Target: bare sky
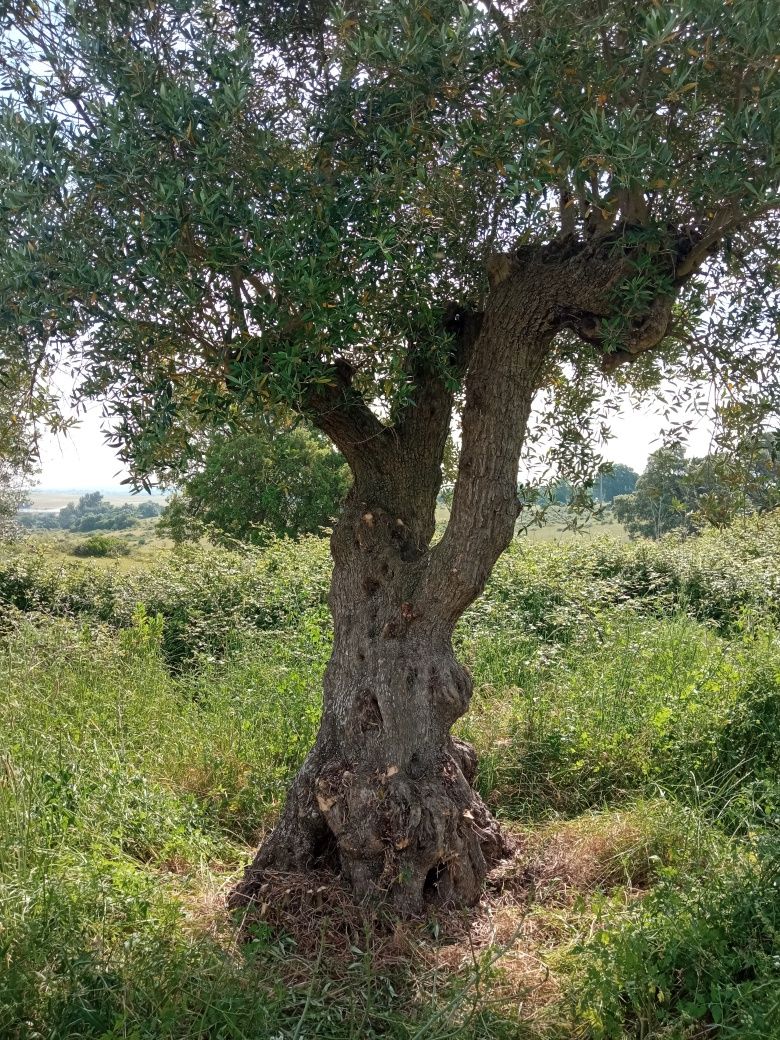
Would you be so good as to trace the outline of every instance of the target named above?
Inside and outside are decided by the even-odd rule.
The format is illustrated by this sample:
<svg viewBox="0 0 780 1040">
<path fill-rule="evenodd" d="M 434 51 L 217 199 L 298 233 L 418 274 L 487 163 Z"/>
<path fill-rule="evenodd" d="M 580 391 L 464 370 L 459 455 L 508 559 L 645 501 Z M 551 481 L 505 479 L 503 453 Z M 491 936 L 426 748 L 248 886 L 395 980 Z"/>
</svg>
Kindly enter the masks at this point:
<svg viewBox="0 0 780 1040">
<path fill-rule="evenodd" d="M 65 436 L 56 437 L 46 434 L 42 439 L 40 486 L 49 489 L 86 490 L 116 486 L 128 475 L 117 458 L 115 452 L 106 445 L 102 431 L 100 409 L 95 406 L 83 416 L 78 427 Z"/>
</svg>

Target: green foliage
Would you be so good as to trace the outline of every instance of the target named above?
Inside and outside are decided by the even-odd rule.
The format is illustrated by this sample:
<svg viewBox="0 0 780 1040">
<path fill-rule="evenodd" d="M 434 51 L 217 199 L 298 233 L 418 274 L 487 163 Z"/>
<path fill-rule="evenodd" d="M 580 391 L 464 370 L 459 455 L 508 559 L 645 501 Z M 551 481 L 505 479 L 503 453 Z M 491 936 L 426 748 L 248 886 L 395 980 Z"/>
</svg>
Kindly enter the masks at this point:
<svg viewBox="0 0 780 1040">
<path fill-rule="evenodd" d="M 20 474 L 0 459 L 0 541 L 8 540 L 16 536 L 18 532 L 17 517 L 19 509 L 25 505 L 27 500 L 26 494 L 20 485 Z"/>
<path fill-rule="evenodd" d="M 255 637 L 250 651 L 236 655 L 227 670 L 207 664 L 199 673 L 174 679 L 165 667 L 160 653 L 165 621 L 141 608 L 134 610 L 132 624 L 117 637 L 100 626 L 85 627 L 63 622 L 40 629 L 23 625 L 7 650 L 4 681 L 8 696 L 2 721 L 6 732 L 16 734 L 7 746 L 25 753 L 31 770 L 53 775 L 46 783 L 65 785 L 76 827 L 70 843 L 104 840 L 106 856 L 115 844 L 137 860 L 162 862 L 185 853 L 199 860 L 230 852 L 237 835 L 251 842 L 281 803 L 286 785 L 313 740 L 318 717 L 325 637 L 311 620 L 298 635 L 273 633 Z M 10 667 L 25 652 L 37 662 L 26 678 Z M 97 746 L 87 752 L 81 744 L 85 725 L 101 735 Z M 57 747 L 45 743 L 54 732 L 61 735 Z M 57 807 L 60 788 L 48 799 Z"/>
<path fill-rule="evenodd" d="M 499 612 L 504 611 L 511 629 L 566 642 L 574 638 L 582 620 L 618 604 L 626 604 L 644 615 L 656 616 L 680 609 L 729 631 L 744 618 L 776 618 L 780 601 L 780 577 L 774 548 L 780 537 L 780 514 L 775 513 L 683 543 L 669 540 L 626 545 L 608 540 L 538 545 L 528 550 L 520 539 L 499 564 L 491 581 L 489 597 L 474 605 L 463 624 L 472 632 L 494 633 Z M 204 654 L 219 657 L 253 631 L 291 626 L 311 611 L 324 620 L 331 562 L 326 541 L 307 536 L 299 545 L 287 539 L 274 540 L 261 550 L 249 548 L 239 554 L 216 548 L 184 546 L 149 573 L 124 576 L 69 567 L 52 561 L 46 549 L 27 545 L 6 547 L 0 558 L 0 610 L 43 611 L 67 616 L 78 615 L 121 627 L 131 624 L 134 605 L 143 601 L 150 614 L 160 613 L 165 619 L 164 652 L 176 664 Z"/>
<path fill-rule="evenodd" d="M 299 544 L 287 539 L 274 540 L 261 551 L 249 549 L 241 555 L 218 548 L 183 546 L 151 572 L 125 576 L 53 563 L 46 549 L 24 544 L 7 548 L 0 560 L 0 617 L 5 610 L 40 611 L 66 617 L 73 615 L 123 628 L 132 625 L 136 605 L 141 602 L 150 615 L 160 614 L 164 620 L 162 648 L 167 660 L 175 666 L 204 657 L 220 658 L 257 630 L 272 631 L 293 626 L 310 613 L 325 624 L 327 584 L 331 566 L 327 542 L 307 536 Z"/>
<path fill-rule="evenodd" d="M 584 972 L 578 983 L 576 1014 L 594 1038 L 657 1037 L 694 1037 L 703 1030 L 716 1036 L 733 1036 L 745 1040 L 770 1040 L 780 1031 L 780 965 L 776 956 L 780 934 L 780 853 L 776 834 L 759 845 L 754 859 L 724 864 L 722 873 L 681 890 L 672 877 L 622 921 L 599 930 L 593 940 L 576 951 L 584 962 Z"/>
<path fill-rule="evenodd" d="M 116 557 L 127 554 L 129 550 L 127 543 L 119 539 L 100 534 L 96 534 L 73 546 L 72 555 L 80 557 Z"/>
<path fill-rule="evenodd" d="M 214 542 L 230 544 L 235 541 L 261 544 L 273 536 L 279 537 L 318 533 L 335 519 L 349 484 L 349 471 L 342 457 L 333 451 L 323 439 L 301 428 L 293 429 L 262 429 L 229 437 L 216 436 L 205 451 L 203 467 L 188 478 L 162 515 L 158 529 L 179 543 L 193 540 L 206 531 Z"/>
<path fill-rule="evenodd" d="M 0 1034 L 13 1040 L 34 1040 L 35 1036 L 159 1040 L 234 1040 L 239 1037 L 314 1036 L 339 1040 L 420 1035 L 441 1040 L 515 1036 L 511 1022 L 487 1009 L 478 1018 L 497 1022 L 496 1031 L 478 1027 L 462 1009 L 473 1002 L 490 969 L 478 963 L 454 980 L 428 971 L 414 979 L 404 966 L 373 971 L 366 932 L 356 931 L 349 962 L 333 978 L 298 952 L 291 937 L 256 931 L 249 944 L 241 945 L 222 907 L 222 893 L 279 807 L 285 790 L 315 734 L 327 639 L 313 623 L 252 638 L 227 666 L 173 678 L 159 656 L 162 620 L 136 608 L 131 626 L 118 635 L 102 626 L 40 618 L 20 619 L 4 636 L 0 656 L 0 905 L 1 913 Z"/>
<path fill-rule="evenodd" d="M 506 636 L 470 643 L 468 657 L 473 673 L 486 681 L 462 726 L 463 735 L 475 743 L 481 757 L 482 793 L 498 799 L 505 813 L 524 821 L 554 814 L 571 815 L 636 796 L 689 789 L 682 797 L 735 831 L 770 820 L 778 807 L 777 772 L 780 757 L 775 742 L 768 737 L 780 697 L 780 657 L 765 634 L 724 640 L 707 627 L 678 615 L 664 621 L 638 617 L 632 609 L 612 608 L 600 613 L 598 625 L 564 646 L 534 640 L 516 641 Z M 496 704 L 495 689 L 513 692 Z"/>
<path fill-rule="evenodd" d="M 34 476 L 34 439 L 30 416 L 23 413 L 21 387 L 15 386 L 9 373 L 4 374 L 0 362 L 0 541 L 12 539 L 18 534 L 18 511 L 28 503 L 24 487 Z"/>
<path fill-rule="evenodd" d="M 475 676 L 473 709 L 460 728 L 481 753 L 479 786 L 493 809 L 520 828 L 532 887 L 523 890 L 521 920 L 544 937 L 540 949 L 562 994 L 547 1017 L 534 1018 L 511 953 L 495 965 L 466 951 L 466 967 L 441 975 L 416 960 L 408 966 L 373 962 L 366 937 L 355 935 L 353 961 L 335 971 L 325 960 L 307 963 L 290 936 L 260 930 L 243 950 L 221 908 L 222 893 L 278 811 L 288 784 L 315 736 L 331 635 L 324 600 L 330 563 L 324 539 L 276 540 L 259 549 L 185 548 L 147 574 L 122 576 L 83 565 L 62 566 L 28 544 L 4 547 L 0 565 L 0 954 L 0 1032 L 16 1040 L 52 1037 L 233 1040 L 251 1036 L 481 1040 L 569 1040 L 570 1036 L 692 1040 L 704 1027 L 717 1035 L 772 1040 L 777 1030 L 777 823 L 780 771 L 779 514 L 768 514 L 693 538 L 624 544 L 602 539 L 562 544 L 517 541 L 457 633 L 460 651 Z"/>
<path fill-rule="evenodd" d="M 593 486 L 593 492 L 599 501 L 606 503 L 612 502 L 617 495 L 630 494 L 634 491 L 639 476 L 633 468 L 621 463 L 608 465 L 595 480 Z"/>
<path fill-rule="evenodd" d="M 631 535 L 658 538 L 671 531 L 690 531 L 703 524 L 726 528 L 739 514 L 768 511 L 777 507 L 780 497 L 780 467 L 778 449 L 780 433 L 764 430 L 754 437 L 741 440 L 732 451 L 721 450 L 701 459 L 686 459 L 681 446 L 660 449 L 651 455 L 633 494 L 619 494 L 612 503 L 616 518 L 625 525 Z"/>
<path fill-rule="evenodd" d="M 631 494 L 634 490 L 639 475 L 630 467 L 621 463 L 610 463 L 603 466 L 596 477 L 588 484 L 587 489 L 593 496 L 596 501 L 602 503 L 611 503 L 617 495 Z M 548 489 L 548 496 L 552 502 L 562 505 L 568 505 L 577 499 L 577 493 L 567 481 L 559 481 L 552 488 Z"/>
<path fill-rule="evenodd" d="M 593 347 L 617 349 L 673 290 L 669 257 L 697 255 L 702 273 L 684 277 L 677 317 L 680 337 L 618 378 L 647 391 L 673 375 L 692 385 L 714 376 L 735 424 L 776 407 L 778 395 L 770 343 L 776 303 L 777 104 L 773 65 L 779 15 L 770 0 L 631 5 L 613 1 L 584 9 L 565 0 L 536 0 L 514 10 L 442 0 L 370 0 L 356 18 L 340 9 L 314 4 L 304 17 L 283 0 L 260 7 L 248 0 L 143 6 L 86 2 L 8 5 L 2 12 L 4 91 L 0 122 L 0 166 L 7 188 L 0 216 L 0 341 L 4 363 L 43 376 L 63 352 L 76 362 L 80 395 L 106 397 L 122 450 L 143 474 L 181 464 L 202 432 L 284 400 L 305 411 L 312 394 L 333 382 L 333 359 L 348 360 L 360 391 L 389 415 L 414 393 L 408 370 L 409 343 L 422 344 L 433 369 L 448 370 L 449 346 L 441 318 L 449 305 L 483 304 L 487 289 L 485 262 L 494 252 L 604 234 L 634 260 L 615 286 L 610 313 L 594 314 L 583 343 L 561 334 L 545 378 L 544 421 L 561 441 L 556 459 L 579 458 L 608 398 Z"/>
<path fill-rule="evenodd" d="M 703 459 L 694 459 L 690 461 L 687 480 L 694 520 L 722 527 L 727 526 L 738 514 L 752 511 L 763 512 L 777 508 L 780 503 L 780 431 L 762 430 L 753 437 L 741 440 L 732 451 L 715 452 Z"/>
<path fill-rule="evenodd" d="M 32 512 L 19 517 L 20 524 L 26 529 L 63 530 L 78 532 L 126 530 L 134 526 L 138 520 L 158 516 L 162 511 L 162 505 L 153 501 L 145 501 L 136 506 L 125 504 L 118 508 L 105 501 L 100 492 L 92 492 L 81 496 L 76 504 L 70 503 L 59 510 L 56 515 Z"/>
<path fill-rule="evenodd" d="M 631 535 L 659 538 L 664 534 L 674 530 L 688 530 L 690 526 L 687 503 L 689 488 L 687 481 L 688 470 L 683 448 L 677 446 L 658 450 L 650 456 L 645 471 L 638 480 L 633 494 L 617 496 L 612 503 L 616 518 L 626 527 Z"/>
</svg>

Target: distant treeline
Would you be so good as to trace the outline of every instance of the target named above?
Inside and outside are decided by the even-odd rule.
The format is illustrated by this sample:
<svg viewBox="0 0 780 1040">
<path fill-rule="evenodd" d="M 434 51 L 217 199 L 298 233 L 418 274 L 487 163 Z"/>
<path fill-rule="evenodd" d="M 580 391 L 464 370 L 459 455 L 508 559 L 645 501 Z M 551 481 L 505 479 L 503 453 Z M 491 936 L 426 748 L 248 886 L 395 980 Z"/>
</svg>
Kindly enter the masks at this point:
<svg viewBox="0 0 780 1040">
<path fill-rule="evenodd" d="M 650 455 L 644 472 L 639 475 L 629 467 L 621 464 L 611 466 L 584 489 L 593 500 L 612 507 L 614 516 L 633 537 L 659 538 L 672 531 L 689 535 L 707 526 L 726 528 L 737 516 L 767 512 L 780 507 L 780 430 L 765 430 L 755 437 L 744 439 L 734 450 L 714 452 L 703 458 L 687 458 L 681 445 L 662 447 Z M 563 480 L 536 495 L 562 506 L 577 508 L 581 502 L 587 504 L 587 497 Z"/>
<path fill-rule="evenodd" d="M 602 503 L 611 503 L 616 496 L 633 493 L 640 475 L 633 468 L 621 463 L 614 463 L 597 475 L 588 486 L 588 491 L 595 500 Z M 567 505 L 572 501 L 574 494 L 572 487 L 567 481 L 561 480 L 547 492 L 557 504 Z"/>
<path fill-rule="evenodd" d="M 77 532 L 114 531 L 131 528 L 138 520 L 157 517 L 163 510 L 164 504 L 149 500 L 142 501 L 137 505 L 124 504 L 120 506 L 114 506 L 105 500 L 100 492 L 92 492 L 80 497 L 77 504 L 70 503 L 57 512 L 20 512 L 17 519 L 20 526 L 26 529 L 41 530 L 64 530 Z"/>
<path fill-rule="evenodd" d="M 738 516 L 771 511 L 780 507 L 780 431 L 766 431 L 756 438 L 744 441 L 734 452 L 714 452 L 704 458 L 686 458 L 681 446 L 664 447 L 650 455 L 647 466 L 631 493 L 615 495 L 612 503 L 615 518 L 622 523 L 632 537 L 658 538 L 672 531 L 688 535 L 706 526 L 725 528 Z"/>
</svg>

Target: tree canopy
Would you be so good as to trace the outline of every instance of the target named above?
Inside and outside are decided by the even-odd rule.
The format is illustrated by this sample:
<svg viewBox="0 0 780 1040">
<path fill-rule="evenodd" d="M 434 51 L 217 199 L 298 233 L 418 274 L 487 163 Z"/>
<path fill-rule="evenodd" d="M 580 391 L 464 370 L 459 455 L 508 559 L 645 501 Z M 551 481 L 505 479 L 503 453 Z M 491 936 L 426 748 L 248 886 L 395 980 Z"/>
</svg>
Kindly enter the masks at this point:
<svg viewBox="0 0 780 1040">
<path fill-rule="evenodd" d="M 747 422 L 748 406 L 767 412 L 777 405 L 777 375 L 768 363 L 777 310 L 777 5 L 768 0 L 572 4 L 559 0 L 472 5 L 446 0 L 371 0 L 357 8 L 235 0 L 150 3 L 23 2 L 5 6 L 2 18 L 0 152 L 4 189 L 0 211 L 0 347 L 4 364 L 43 374 L 53 362 L 70 359 L 81 394 L 107 397 L 119 448 L 140 476 L 181 463 L 204 424 L 218 427 L 279 400 L 320 416 L 336 394 L 366 401 L 385 424 L 401 413 L 431 368 L 460 383 L 451 340 L 482 308 L 509 255 L 540 245 L 609 269 L 598 294 L 575 277 L 560 304 L 558 345 L 540 380 L 541 424 L 563 471 L 588 454 L 585 415 L 597 431 L 611 386 L 658 386 L 665 377 L 684 377 L 687 386 L 716 380 L 723 416 Z"/>
</svg>

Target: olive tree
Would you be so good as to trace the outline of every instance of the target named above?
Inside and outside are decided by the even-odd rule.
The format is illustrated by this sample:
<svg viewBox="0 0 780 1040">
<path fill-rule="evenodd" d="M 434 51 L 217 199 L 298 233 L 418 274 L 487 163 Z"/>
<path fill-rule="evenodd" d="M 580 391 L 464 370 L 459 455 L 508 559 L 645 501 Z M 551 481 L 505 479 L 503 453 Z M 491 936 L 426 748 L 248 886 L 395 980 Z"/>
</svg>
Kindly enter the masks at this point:
<svg viewBox="0 0 780 1040">
<path fill-rule="evenodd" d="M 332 537 L 334 638 L 318 738 L 289 791 L 285 807 L 233 899 L 250 899 L 267 871 L 332 867 L 360 894 L 384 894 L 402 911 L 416 911 L 428 900 L 473 902 L 489 866 L 506 852 L 502 831 L 473 789 L 474 753 L 449 731 L 469 705 L 473 682 L 452 651 L 452 628 L 483 587 L 516 528 L 520 452 L 545 442 L 563 480 L 592 471 L 594 435 L 619 390 L 673 387 L 678 396 L 714 382 L 722 416 L 741 423 L 778 405 L 777 366 L 772 354 L 777 246 L 777 5 L 769 0 L 571 3 L 567 0 L 369 0 L 332 7 L 320 0 L 19 1 L 3 5 L 0 248 L 0 333 L 3 356 L 34 368 L 36 358 L 63 359 L 74 370 L 79 396 L 104 399 L 116 444 L 141 483 L 171 477 L 207 428 L 222 430 L 264 409 L 292 407 L 332 440 L 350 466 L 353 484 Z M 451 426 L 460 448 L 447 531 L 433 541 L 442 460 Z"/>
</svg>

